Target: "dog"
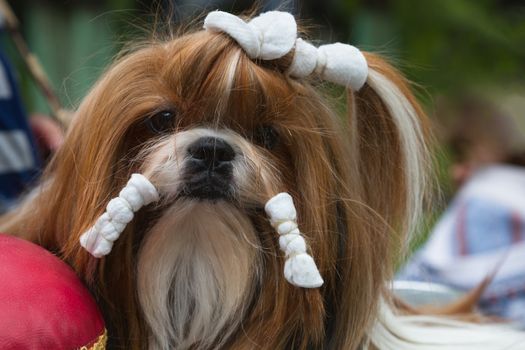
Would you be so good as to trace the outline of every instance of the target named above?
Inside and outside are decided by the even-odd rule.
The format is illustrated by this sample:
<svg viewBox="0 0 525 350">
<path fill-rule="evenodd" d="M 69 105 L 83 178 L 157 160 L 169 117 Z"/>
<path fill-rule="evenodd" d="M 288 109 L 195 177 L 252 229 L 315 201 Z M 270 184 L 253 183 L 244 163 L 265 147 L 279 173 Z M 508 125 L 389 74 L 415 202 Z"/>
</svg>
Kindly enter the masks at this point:
<svg viewBox="0 0 525 350">
<path fill-rule="evenodd" d="M 0 230 L 37 242 L 69 263 L 92 290 L 108 325 L 109 348 L 146 349 L 496 349 L 515 344 L 519 334 L 504 330 L 480 331 L 443 320 L 424 319 L 424 324 L 395 312 L 388 284 L 419 217 L 429 177 L 428 122 L 406 79 L 380 56 L 340 44 L 317 48 L 298 38 L 293 16 L 272 11 L 250 20 L 214 11 L 207 17 L 204 30 L 190 30 L 177 36 L 146 43 L 121 56 L 106 71 L 79 105 L 62 146 L 48 166 L 40 184 L 18 208 L 1 220 Z M 305 288 L 291 284 L 282 274 L 288 257 L 281 252 L 278 235 L 265 211 L 266 202 L 281 191 L 289 194 L 296 205 L 298 225 L 323 282 L 319 288 Z M 94 257 L 78 242 L 98 220 L 134 173 L 140 173 L 158 190 L 158 198 L 134 212 L 104 254 Z M 344 94 L 337 96 L 322 88 L 329 82 L 344 85 Z"/>
</svg>

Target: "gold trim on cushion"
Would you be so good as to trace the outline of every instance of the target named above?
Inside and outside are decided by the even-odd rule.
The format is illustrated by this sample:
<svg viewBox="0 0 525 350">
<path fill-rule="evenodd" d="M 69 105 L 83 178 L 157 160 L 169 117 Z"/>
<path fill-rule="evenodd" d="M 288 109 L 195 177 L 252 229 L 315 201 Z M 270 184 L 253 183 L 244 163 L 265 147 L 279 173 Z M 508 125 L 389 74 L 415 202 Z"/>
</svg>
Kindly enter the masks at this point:
<svg viewBox="0 0 525 350">
<path fill-rule="evenodd" d="M 107 331 L 108 330 L 104 329 L 104 333 L 97 339 L 95 343 L 93 343 L 90 347 L 84 346 L 79 349 L 80 350 L 104 350 L 106 349 L 107 337 Z"/>
</svg>

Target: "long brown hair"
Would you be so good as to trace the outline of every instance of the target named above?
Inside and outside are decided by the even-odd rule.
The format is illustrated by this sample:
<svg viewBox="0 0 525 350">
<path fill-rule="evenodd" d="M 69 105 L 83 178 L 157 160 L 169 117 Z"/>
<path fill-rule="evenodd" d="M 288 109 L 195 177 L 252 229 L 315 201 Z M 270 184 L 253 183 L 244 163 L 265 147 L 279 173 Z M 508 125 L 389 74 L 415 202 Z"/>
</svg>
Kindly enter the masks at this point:
<svg viewBox="0 0 525 350">
<path fill-rule="evenodd" d="M 108 200 L 116 195 L 132 173 L 141 170 L 140 152 L 154 141 L 143 128 L 143 120 L 154 111 L 171 106 L 179 111 L 179 129 L 206 124 L 230 128 L 248 137 L 253 124 L 269 123 L 275 125 L 281 137 L 280 147 L 268 156 L 282 174 L 282 188 L 292 194 L 297 205 L 299 223 L 326 284 L 321 289 L 302 289 L 291 286 L 281 276 L 283 261 L 276 241 L 267 224 L 257 227 L 265 251 L 262 255 L 261 282 L 252 286 L 252 298 L 240 326 L 227 340 L 225 347 L 232 349 L 308 349 L 356 349 L 367 342 L 367 334 L 377 316 L 379 302 L 395 265 L 419 212 L 427 170 L 428 158 L 425 143 L 426 119 L 404 78 L 379 56 L 366 52 L 370 73 L 367 83 L 360 91 L 345 91 L 347 117 L 338 116 L 341 98 L 328 97 L 316 79 L 294 79 L 284 74 L 293 53 L 273 62 L 252 61 L 232 39 L 223 34 L 195 31 L 173 38 L 148 43 L 122 56 L 112 65 L 95 85 L 78 108 L 64 144 L 49 165 L 40 185 L 17 211 L 1 219 L 0 230 L 28 238 L 55 252 L 72 266 L 91 288 L 106 315 L 111 345 L 120 348 L 141 349 L 148 345 L 148 328 L 143 319 L 136 294 L 136 253 L 150 224 L 160 212 L 158 208 L 147 208 L 128 227 L 107 257 L 97 261 L 79 246 L 79 237 L 103 211 Z"/>
</svg>

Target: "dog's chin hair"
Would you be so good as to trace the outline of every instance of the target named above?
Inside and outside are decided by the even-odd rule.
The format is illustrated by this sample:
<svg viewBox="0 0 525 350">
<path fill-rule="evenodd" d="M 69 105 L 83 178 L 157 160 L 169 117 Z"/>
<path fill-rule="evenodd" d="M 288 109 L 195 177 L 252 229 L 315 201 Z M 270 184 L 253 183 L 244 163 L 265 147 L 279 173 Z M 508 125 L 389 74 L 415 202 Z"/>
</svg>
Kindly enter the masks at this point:
<svg viewBox="0 0 525 350">
<path fill-rule="evenodd" d="M 212 349 L 221 347 L 228 338 L 239 326 L 257 284 L 259 251 L 259 242 L 254 228 L 249 218 L 233 206 L 225 202 L 196 201 L 187 199 L 175 202 L 163 215 L 151 230 L 147 234 L 138 256 L 138 293 L 142 310 L 150 331 L 150 349 L 187 349 L 193 347 Z"/>
</svg>

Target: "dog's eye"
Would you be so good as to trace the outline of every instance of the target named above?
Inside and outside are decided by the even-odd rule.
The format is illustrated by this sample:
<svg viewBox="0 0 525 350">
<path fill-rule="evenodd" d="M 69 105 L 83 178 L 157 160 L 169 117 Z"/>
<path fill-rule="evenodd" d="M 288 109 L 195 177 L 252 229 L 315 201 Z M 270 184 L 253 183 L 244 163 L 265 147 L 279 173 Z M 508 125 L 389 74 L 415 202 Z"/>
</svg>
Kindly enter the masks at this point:
<svg viewBox="0 0 525 350">
<path fill-rule="evenodd" d="M 254 137 L 255 142 L 260 145 L 270 150 L 271 150 L 277 146 L 279 139 L 279 135 L 275 128 L 269 125 L 262 125 L 255 130 Z"/>
<path fill-rule="evenodd" d="M 154 133 L 159 134 L 165 133 L 170 131 L 174 129 L 176 118 L 176 112 L 169 110 L 164 110 L 151 115 L 147 120 L 146 118 L 145 123 L 150 130 Z"/>
</svg>

